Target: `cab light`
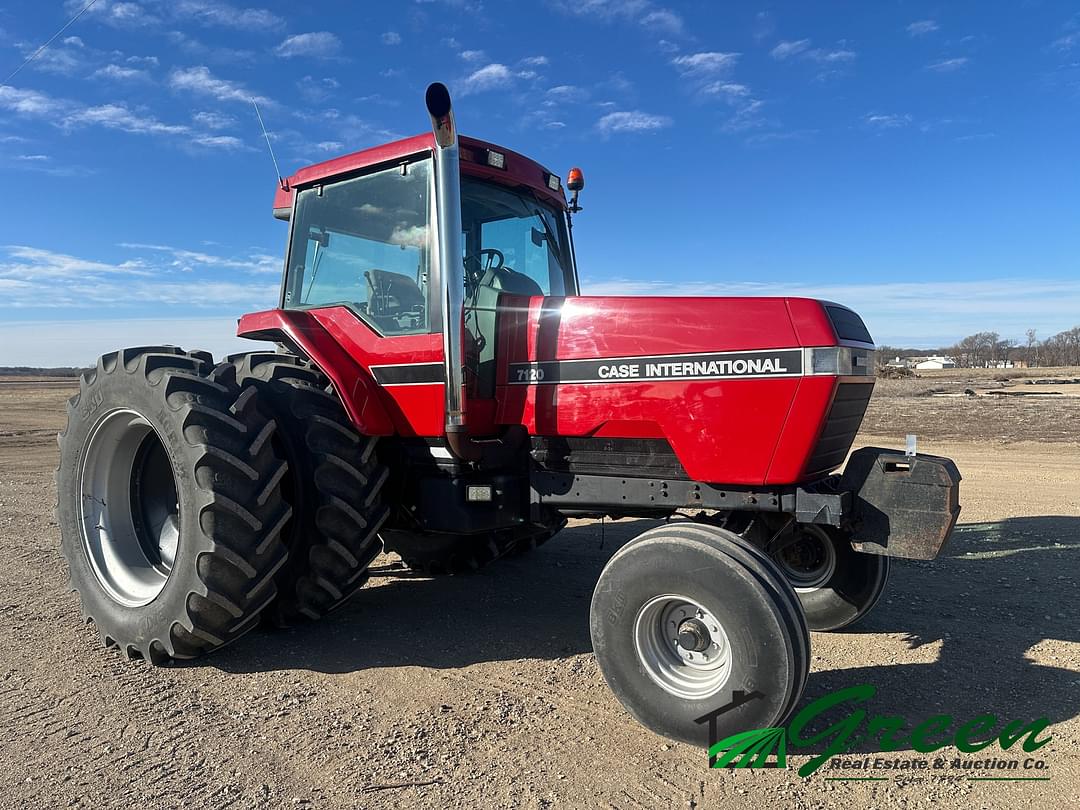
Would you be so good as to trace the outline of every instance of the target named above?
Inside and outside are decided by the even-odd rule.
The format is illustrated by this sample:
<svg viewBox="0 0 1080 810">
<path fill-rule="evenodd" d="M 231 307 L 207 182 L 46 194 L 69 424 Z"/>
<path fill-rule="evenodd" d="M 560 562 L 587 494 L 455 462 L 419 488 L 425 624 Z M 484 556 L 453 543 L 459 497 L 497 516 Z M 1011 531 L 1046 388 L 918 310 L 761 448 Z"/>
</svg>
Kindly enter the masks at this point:
<svg viewBox="0 0 1080 810">
<path fill-rule="evenodd" d="M 492 150 L 487 150 L 487 164 L 494 168 L 505 170 L 506 166 L 505 155 L 506 154 Z"/>
<path fill-rule="evenodd" d="M 557 192 L 561 191 L 561 180 L 557 175 L 550 174 L 547 178 L 547 185 L 550 190 Z"/>
</svg>

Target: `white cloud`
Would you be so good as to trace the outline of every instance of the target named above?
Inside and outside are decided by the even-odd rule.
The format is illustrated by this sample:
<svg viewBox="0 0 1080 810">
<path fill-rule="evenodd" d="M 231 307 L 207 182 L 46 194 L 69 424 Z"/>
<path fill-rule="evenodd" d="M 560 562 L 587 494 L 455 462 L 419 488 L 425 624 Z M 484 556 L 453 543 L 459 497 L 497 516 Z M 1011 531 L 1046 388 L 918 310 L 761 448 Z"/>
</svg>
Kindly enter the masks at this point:
<svg viewBox="0 0 1080 810">
<path fill-rule="evenodd" d="M 159 24 L 162 20 L 157 16 L 149 12 L 139 3 L 131 2 L 116 2 L 116 0 L 100 0 L 96 4 L 90 7 L 86 13 L 112 26 L 120 28 L 133 28 L 154 26 Z M 78 13 L 86 4 L 85 0 L 65 0 L 64 7 L 69 16 Z"/>
<path fill-rule="evenodd" d="M 394 31 L 387 31 L 380 36 L 383 44 L 391 46 L 400 44 L 402 41 L 400 34 Z"/>
<path fill-rule="evenodd" d="M 810 44 L 810 39 L 802 39 L 794 41 L 781 41 L 769 52 L 774 59 L 783 60 L 802 53 L 808 49 Z"/>
<path fill-rule="evenodd" d="M 130 261 L 114 264 L 84 259 L 70 255 L 24 245 L 7 245 L 2 248 L 9 258 L 0 261 L 0 278 L 15 279 L 27 282 L 47 281 L 52 282 L 61 279 L 95 278 L 118 275 L 127 277 L 152 275 L 140 261 Z"/>
<path fill-rule="evenodd" d="M 585 101 L 589 95 L 587 91 L 577 86 L 571 85 L 559 85 L 550 88 L 546 91 L 546 95 L 551 101 L 559 103 L 577 103 Z"/>
<path fill-rule="evenodd" d="M 81 38 L 77 36 L 69 36 L 64 39 L 62 43 L 76 47 L 84 47 L 84 43 L 85 44 Z"/>
<path fill-rule="evenodd" d="M 197 126 L 212 130 L 220 130 L 235 126 L 237 122 L 235 118 L 229 115 L 208 111 L 198 111 L 191 117 Z"/>
<path fill-rule="evenodd" d="M 549 60 L 546 56 L 540 55 L 532 56 L 521 59 L 519 64 L 534 67 L 545 66 L 549 64 Z"/>
<path fill-rule="evenodd" d="M 221 0 L 156 0 L 152 2 L 118 2 L 114 0 L 99 0 L 86 13 L 117 28 L 158 27 L 166 20 L 174 23 L 195 22 L 206 27 L 214 26 L 245 31 L 275 31 L 284 27 L 285 22 L 281 17 L 266 9 L 237 7 Z M 65 0 L 65 8 L 69 14 L 73 15 L 86 5 L 85 0 Z"/>
<path fill-rule="evenodd" d="M 125 67 L 114 64 L 110 64 L 96 70 L 92 75 L 91 73 L 92 78 L 97 78 L 125 82 L 146 82 L 151 80 L 147 71 L 135 68 Z"/>
<path fill-rule="evenodd" d="M 907 126 L 912 123 L 912 118 L 909 114 L 875 113 L 870 113 L 864 117 L 864 121 L 868 126 L 879 129 L 893 129 Z"/>
<path fill-rule="evenodd" d="M 216 149 L 222 149 L 228 151 L 245 150 L 250 148 L 240 139 L 234 136 L 218 135 L 197 135 L 191 139 L 190 143 L 199 146 Z"/>
<path fill-rule="evenodd" d="M 6 109 L 21 115 L 34 117 L 55 115 L 64 109 L 67 103 L 39 92 L 12 87 L 8 85 L 0 85 L 0 108 Z"/>
<path fill-rule="evenodd" d="M 332 96 L 339 87 L 339 83 L 336 79 L 329 77 L 318 79 L 308 74 L 295 83 L 304 100 L 314 104 L 320 103 Z"/>
<path fill-rule="evenodd" d="M 190 271 L 200 267 L 212 267 L 246 271 L 252 273 L 280 273 L 281 260 L 269 254 L 257 253 L 242 257 L 226 257 L 166 245 L 124 242 L 117 245 L 121 248 L 138 251 L 148 251 L 169 254 L 173 259 L 167 266 L 171 270 Z"/>
<path fill-rule="evenodd" d="M 931 71 L 943 73 L 946 72 L 954 72 L 962 69 L 968 65 L 971 60 L 967 57 L 958 57 L 944 60 L 927 65 L 926 69 Z"/>
<path fill-rule="evenodd" d="M 735 107 L 735 114 L 722 126 L 725 132 L 739 132 L 762 125 L 760 113 L 765 102 L 752 98 L 752 90 L 746 85 L 728 78 L 738 61 L 740 53 L 701 52 L 673 58 L 670 62 L 682 75 L 692 92 L 700 98 L 718 99 Z"/>
<path fill-rule="evenodd" d="M 22 155 L 18 155 L 15 159 L 19 161 L 34 162 L 43 162 L 51 160 L 50 156 L 42 154 L 24 154 Z"/>
<path fill-rule="evenodd" d="M 730 133 L 741 133 L 764 126 L 765 122 L 761 115 L 766 102 L 754 99 L 743 102 L 741 96 L 736 95 L 732 98 L 739 100 L 738 105 L 734 114 L 723 126 L 724 131 Z"/>
<path fill-rule="evenodd" d="M 130 64 L 139 65 L 146 67 L 157 67 L 159 64 L 159 59 L 155 56 L 141 56 L 133 55 L 127 57 L 125 61 Z"/>
<path fill-rule="evenodd" d="M 428 244 L 428 233 L 427 226 L 412 225 L 414 226 L 404 227 L 399 226 L 395 227 L 389 238 L 390 244 L 423 248 Z"/>
<path fill-rule="evenodd" d="M 483 61 L 486 57 L 485 51 L 480 50 L 464 50 L 459 55 L 462 60 L 469 62 L 476 62 Z"/>
<path fill-rule="evenodd" d="M 701 92 L 707 95 L 722 96 L 730 99 L 743 98 L 750 95 L 750 89 L 745 85 L 734 82 L 722 81 L 717 81 L 706 84 L 701 88 Z"/>
<path fill-rule="evenodd" d="M 939 30 L 939 26 L 936 21 L 928 19 L 914 22 L 908 25 L 906 29 L 909 35 L 914 37 L 918 36 L 922 36 Z"/>
<path fill-rule="evenodd" d="M 781 61 L 796 58 L 804 59 L 824 64 L 850 62 L 856 59 L 857 55 L 854 51 L 842 46 L 832 50 L 824 48 L 811 48 L 811 39 L 801 39 L 794 41 L 781 41 L 769 53 L 775 59 Z"/>
<path fill-rule="evenodd" d="M 597 121 L 596 128 L 601 134 L 606 135 L 617 133 L 629 133 L 654 131 L 665 128 L 671 125 L 672 121 L 669 117 L 651 114 L 639 111 L 617 111 L 605 115 Z"/>
<path fill-rule="evenodd" d="M 273 104 L 272 99 L 252 93 L 239 83 L 215 77 L 206 66 L 197 66 L 191 68 L 174 70 L 169 77 L 169 84 L 173 89 L 186 91 L 215 98 L 220 101 L 242 102 L 249 104 L 253 97 L 258 103 L 269 106 Z"/>
<path fill-rule="evenodd" d="M 591 16 L 605 21 L 617 18 L 634 18 L 646 12 L 652 5 L 646 0 L 560 0 L 555 4 L 561 11 L 578 16 Z"/>
<path fill-rule="evenodd" d="M 686 76 L 705 76 L 728 71 L 735 66 L 739 57 L 739 53 L 707 52 L 701 52 L 673 58 L 672 64 Z"/>
<path fill-rule="evenodd" d="M 172 9 L 177 17 L 194 20 L 206 26 L 216 26 L 236 29 L 241 31 L 260 30 L 278 30 L 284 27 L 285 21 L 279 16 L 266 9 L 248 8 L 237 8 L 226 3 L 207 0 L 180 0 L 172 4 Z"/>
<path fill-rule="evenodd" d="M 836 50 L 815 49 L 809 53 L 810 58 L 823 63 L 846 62 L 852 61 L 856 58 L 857 54 L 853 51 L 841 48 Z"/>
<path fill-rule="evenodd" d="M 275 50 L 276 55 L 285 58 L 299 57 L 328 58 L 336 56 L 341 49 L 342 43 L 336 35 L 330 32 L 323 31 L 298 34 L 287 37 Z"/>
<path fill-rule="evenodd" d="M 323 152 L 341 152 L 344 148 L 343 142 L 330 140 L 331 141 L 323 141 L 315 144 L 316 149 Z"/>
<path fill-rule="evenodd" d="M 1052 43 L 1053 47 L 1059 50 L 1065 51 L 1070 50 L 1075 46 L 1080 44 L 1080 31 L 1075 31 L 1059 38 Z"/>
<path fill-rule="evenodd" d="M 85 63 L 85 56 L 82 50 L 78 48 L 51 47 L 39 53 L 29 67 L 37 71 L 66 76 L 71 76 L 82 71 Z M 37 45 L 27 48 L 26 57 L 37 50 Z"/>
<path fill-rule="evenodd" d="M 642 26 L 657 31 L 677 36 L 682 34 L 684 30 L 684 21 L 680 15 L 666 8 L 660 8 L 647 13 L 638 21 Z"/>
<path fill-rule="evenodd" d="M 482 92 L 509 85 L 514 80 L 514 74 L 505 64 L 493 63 L 485 66 L 468 75 L 461 84 L 461 95 L 467 95 L 473 93 Z"/>
<path fill-rule="evenodd" d="M 114 129 L 136 134 L 163 135 L 177 135 L 189 133 L 190 129 L 184 125 L 164 123 L 151 115 L 146 115 L 134 112 L 122 104 L 107 104 L 81 109 L 66 116 L 62 121 L 64 128 L 72 128 L 82 126 L 99 126 L 109 129 Z"/>
</svg>

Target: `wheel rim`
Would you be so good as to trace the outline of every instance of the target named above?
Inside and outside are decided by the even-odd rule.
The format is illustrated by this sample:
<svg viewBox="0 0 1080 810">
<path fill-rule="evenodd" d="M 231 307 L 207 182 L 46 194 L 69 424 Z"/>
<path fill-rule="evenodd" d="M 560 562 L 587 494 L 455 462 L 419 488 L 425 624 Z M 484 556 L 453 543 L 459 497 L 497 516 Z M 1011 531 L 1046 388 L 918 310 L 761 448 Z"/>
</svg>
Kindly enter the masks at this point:
<svg viewBox="0 0 1080 810">
<path fill-rule="evenodd" d="M 696 600 L 680 595 L 668 594 L 653 598 L 639 610 L 635 623 L 635 648 L 639 661 L 652 679 L 667 692 L 685 699 L 702 699 L 715 694 L 727 682 L 732 666 L 731 645 L 723 626 L 713 613 Z M 696 647 L 686 643 L 688 636 L 700 642 Z"/>
<path fill-rule="evenodd" d="M 834 543 L 825 531 L 819 527 L 811 525 L 799 528 L 800 538 L 781 550 L 772 557 L 797 592 L 813 591 L 825 585 L 832 577 L 836 569 L 837 555 Z"/>
<path fill-rule="evenodd" d="M 83 547 L 92 570 L 103 589 L 115 601 L 126 606 L 141 606 L 153 601 L 164 588 L 176 559 L 180 528 L 177 487 L 167 452 L 158 434 L 144 417 L 132 410 L 116 410 L 105 415 L 91 432 L 80 475 Z"/>
</svg>

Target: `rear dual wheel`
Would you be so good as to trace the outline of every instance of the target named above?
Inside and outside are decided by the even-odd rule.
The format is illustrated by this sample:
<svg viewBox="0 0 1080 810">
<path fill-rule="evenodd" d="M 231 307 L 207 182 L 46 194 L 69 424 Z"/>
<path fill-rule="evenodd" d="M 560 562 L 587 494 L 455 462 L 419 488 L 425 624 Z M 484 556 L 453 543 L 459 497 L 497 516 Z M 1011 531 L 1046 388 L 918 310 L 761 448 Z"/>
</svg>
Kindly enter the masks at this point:
<svg viewBox="0 0 1080 810">
<path fill-rule="evenodd" d="M 389 472 L 375 457 L 376 438 L 359 435 L 325 376 L 310 362 L 289 354 L 258 352 L 229 357 L 241 385 L 253 386 L 259 392 L 259 406 L 279 427 L 274 439 L 275 448 L 288 463 L 290 471 L 282 483 L 285 496 L 294 509 L 284 536 L 290 559 L 278 578 L 279 596 L 267 618 L 274 624 L 287 625 L 299 619 L 317 619 L 343 604 L 367 583 L 369 565 L 383 549 L 378 534 L 389 513 L 381 494 Z"/>
<path fill-rule="evenodd" d="M 72 587 L 79 595 L 85 620 L 94 622 L 106 646 L 117 646 L 130 657 L 160 662 L 197 657 L 229 643 L 256 625 L 260 613 L 277 595 L 275 576 L 287 561 L 282 532 L 292 512 L 279 491 L 287 466 L 271 447 L 274 424 L 256 410 L 255 389 L 238 387 L 232 366 L 214 366 L 209 354 L 168 347 L 143 347 L 106 354 L 80 381 L 80 392 L 68 404 L 68 426 L 59 437 L 60 463 L 57 472 L 57 517 Z"/>
<path fill-rule="evenodd" d="M 592 598 L 590 625 L 594 651 L 606 682 L 626 709 L 643 724 L 667 737 L 703 747 L 710 745 L 708 716 L 715 716 L 717 740 L 744 730 L 771 727 L 783 721 L 797 704 L 807 680 L 810 658 L 809 634 L 798 599 L 776 565 L 749 541 L 727 530 L 702 524 L 684 523 L 663 525 L 646 532 L 619 550 L 603 569 Z"/>
</svg>

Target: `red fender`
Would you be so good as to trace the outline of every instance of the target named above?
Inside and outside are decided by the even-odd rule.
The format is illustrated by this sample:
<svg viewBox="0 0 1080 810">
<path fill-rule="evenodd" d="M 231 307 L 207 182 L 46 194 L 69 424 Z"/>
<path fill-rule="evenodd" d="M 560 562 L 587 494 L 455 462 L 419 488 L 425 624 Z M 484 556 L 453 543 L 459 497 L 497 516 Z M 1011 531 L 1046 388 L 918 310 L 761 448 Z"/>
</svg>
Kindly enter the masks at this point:
<svg viewBox="0 0 1080 810">
<path fill-rule="evenodd" d="M 394 425 L 381 400 L 381 390 L 369 371 L 344 350 L 341 346 L 308 311 L 274 309 L 244 315 L 239 321 L 237 335 L 247 339 L 281 342 L 312 361 L 330 378 L 351 420 L 360 432 L 369 436 L 386 436 L 395 434 Z"/>
</svg>

